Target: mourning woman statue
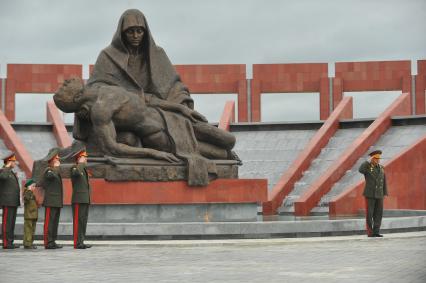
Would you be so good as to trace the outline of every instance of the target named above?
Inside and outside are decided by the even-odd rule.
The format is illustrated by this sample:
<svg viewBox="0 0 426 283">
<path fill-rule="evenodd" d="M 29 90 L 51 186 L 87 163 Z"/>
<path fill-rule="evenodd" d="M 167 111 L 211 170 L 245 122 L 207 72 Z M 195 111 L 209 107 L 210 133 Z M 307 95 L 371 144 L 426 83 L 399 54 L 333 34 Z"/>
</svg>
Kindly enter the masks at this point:
<svg viewBox="0 0 426 283">
<path fill-rule="evenodd" d="M 170 154 L 186 162 L 188 169 L 188 182 L 193 185 L 206 185 L 208 181 L 208 174 L 215 174 L 215 167 L 211 159 L 238 159 L 231 150 L 235 143 L 235 137 L 231 134 L 207 123 L 205 117 L 194 110 L 194 104 L 187 87 L 183 84 L 163 49 L 155 44 L 145 17 L 139 10 L 132 9 L 124 12 L 119 21 L 117 29 L 110 45 L 101 51 L 86 86 L 75 93 L 77 97 L 72 97 L 72 107 L 66 107 L 66 101 L 61 101 L 60 92 L 66 93 L 66 87 L 56 94 L 55 102 L 62 111 L 76 113 L 73 135 L 75 139 L 85 142 L 90 155 L 94 156 L 141 157 L 136 148 L 147 148 L 165 152 L 169 156 L 157 155 L 147 156 L 172 162 L 175 158 L 170 158 Z M 106 137 L 113 138 L 113 142 L 105 143 Z M 133 107 L 132 111 L 128 111 L 128 107 Z"/>
</svg>

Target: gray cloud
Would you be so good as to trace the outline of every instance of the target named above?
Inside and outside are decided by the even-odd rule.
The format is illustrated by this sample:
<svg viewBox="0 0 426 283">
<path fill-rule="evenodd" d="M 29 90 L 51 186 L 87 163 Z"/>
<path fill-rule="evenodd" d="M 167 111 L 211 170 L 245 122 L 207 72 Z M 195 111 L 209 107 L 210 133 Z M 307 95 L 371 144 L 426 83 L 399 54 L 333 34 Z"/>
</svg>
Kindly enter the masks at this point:
<svg viewBox="0 0 426 283">
<path fill-rule="evenodd" d="M 100 50 L 109 44 L 119 17 L 126 8 L 138 8 L 145 13 L 157 43 L 165 49 L 174 64 L 213 64 L 236 63 L 248 64 L 261 63 L 333 62 L 340 61 L 389 60 L 411 60 L 426 59 L 426 0 L 401 1 L 361 0 L 302 0 L 298 1 L 280 0 L 206 0 L 202 1 L 188 0 L 174 1 L 136 0 L 120 1 L 108 0 L 102 1 L 68 0 L 57 1 L 49 0 L 28 1 L 18 0 L 0 0 L 0 77 L 6 76 L 6 63 L 67 63 L 88 65 L 94 63 Z M 252 75 L 249 67 L 248 76 Z"/>
</svg>

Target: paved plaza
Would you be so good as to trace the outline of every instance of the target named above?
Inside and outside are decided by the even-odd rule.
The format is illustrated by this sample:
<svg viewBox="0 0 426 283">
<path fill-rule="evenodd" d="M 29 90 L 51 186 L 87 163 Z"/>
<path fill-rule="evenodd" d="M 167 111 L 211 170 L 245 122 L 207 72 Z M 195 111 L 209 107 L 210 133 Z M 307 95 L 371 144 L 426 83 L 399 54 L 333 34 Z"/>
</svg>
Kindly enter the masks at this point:
<svg viewBox="0 0 426 283">
<path fill-rule="evenodd" d="M 413 233 L 387 234 L 383 239 L 361 236 L 285 239 L 233 240 L 162 241 L 128 241 L 92 242 L 95 246 L 88 250 L 74 250 L 68 245 L 61 250 L 48 250 L 40 249 L 29 251 L 23 249 L 15 250 L 0 250 L 0 282 L 359 282 L 426 282 L 426 232 L 411 232 Z"/>
</svg>

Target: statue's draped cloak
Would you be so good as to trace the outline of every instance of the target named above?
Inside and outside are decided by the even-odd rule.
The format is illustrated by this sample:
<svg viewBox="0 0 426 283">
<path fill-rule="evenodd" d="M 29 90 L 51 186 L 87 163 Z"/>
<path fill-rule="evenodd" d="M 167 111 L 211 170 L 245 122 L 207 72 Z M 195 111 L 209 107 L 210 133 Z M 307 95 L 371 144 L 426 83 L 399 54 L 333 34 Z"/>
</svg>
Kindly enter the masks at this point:
<svg viewBox="0 0 426 283">
<path fill-rule="evenodd" d="M 167 133 L 173 144 L 174 154 L 181 159 L 185 160 L 187 165 L 187 169 L 188 185 L 193 186 L 206 186 L 209 182 L 209 177 L 216 178 L 217 174 L 215 163 L 204 157 L 199 153 L 198 145 L 191 122 L 187 119 L 176 113 L 157 109 L 159 111 L 165 122 Z"/>
<path fill-rule="evenodd" d="M 181 82 L 180 78 L 163 49 L 155 44 L 145 17 L 139 10 L 132 9 L 124 12 L 119 21 L 117 29 L 110 45 L 101 51 L 94 66 L 93 71 L 87 83 L 87 88 L 96 87 L 104 85 L 118 86 L 137 94 L 151 95 L 161 99 L 180 104 L 184 104 L 193 110 L 193 101 L 186 86 Z M 209 174 L 216 175 L 216 170 L 214 163 L 200 155 L 198 149 L 198 144 L 193 131 L 192 123 L 181 115 L 171 112 L 157 109 L 162 116 L 168 132 L 169 137 L 174 145 L 173 153 L 188 163 L 188 184 L 194 186 L 203 186 L 208 184 Z M 138 64 L 139 72 L 129 68 L 129 61 L 132 56 L 124 43 L 123 31 L 130 26 L 140 26 L 144 28 L 144 36 L 137 54 L 132 59 L 139 58 L 143 61 Z M 73 136 L 79 140 L 86 140 L 90 134 L 90 123 L 80 120 L 76 114 Z"/>
</svg>

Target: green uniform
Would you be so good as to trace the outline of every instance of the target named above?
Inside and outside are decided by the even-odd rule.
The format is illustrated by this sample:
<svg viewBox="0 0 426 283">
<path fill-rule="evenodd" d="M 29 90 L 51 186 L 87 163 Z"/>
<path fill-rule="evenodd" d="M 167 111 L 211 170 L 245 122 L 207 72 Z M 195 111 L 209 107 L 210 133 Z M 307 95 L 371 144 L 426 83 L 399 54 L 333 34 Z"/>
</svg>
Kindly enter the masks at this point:
<svg viewBox="0 0 426 283">
<path fill-rule="evenodd" d="M 48 248 L 56 245 L 57 234 L 59 222 L 61 208 L 63 207 L 63 190 L 62 179 L 59 173 L 59 169 L 48 167 L 45 171 L 41 183 L 44 189 L 45 193 L 43 205 L 45 208 L 44 237 L 44 246 Z"/>
<path fill-rule="evenodd" d="M 71 169 L 71 178 L 73 191 L 72 196 L 73 218 L 73 222 L 74 248 L 84 246 L 85 237 L 88 218 L 89 209 L 90 201 L 90 195 L 91 187 L 90 189 L 89 179 L 85 164 L 74 165 Z"/>
<path fill-rule="evenodd" d="M 34 235 L 36 227 L 38 216 L 38 208 L 36 200 L 33 192 L 30 188 L 25 188 L 23 196 L 24 196 L 24 237 L 23 242 L 25 247 L 29 247 L 33 245 Z"/>
<path fill-rule="evenodd" d="M 2 230 L 3 248 L 8 248 L 13 247 L 15 225 L 16 221 L 17 207 L 20 206 L 20 189 L 18 179 L 16 175 L 11 168 L 7 167 L 0 168 L 0 205 L 3 209 L 2 226 Z"/>
<path fill-rule="evenodd" d="M 379 164 L 375 166 L 366 160 L 359 168 L 359 172 L 363 174 L 366 182 L 363 194 L 366 200 L 366 222 L 367 232 L 369 236 L 379 234 L 382 219 L 383 211 L 383 200 L 384 196 L 388 195 L 385 175 L 383 166 Z"/>
</svg>

